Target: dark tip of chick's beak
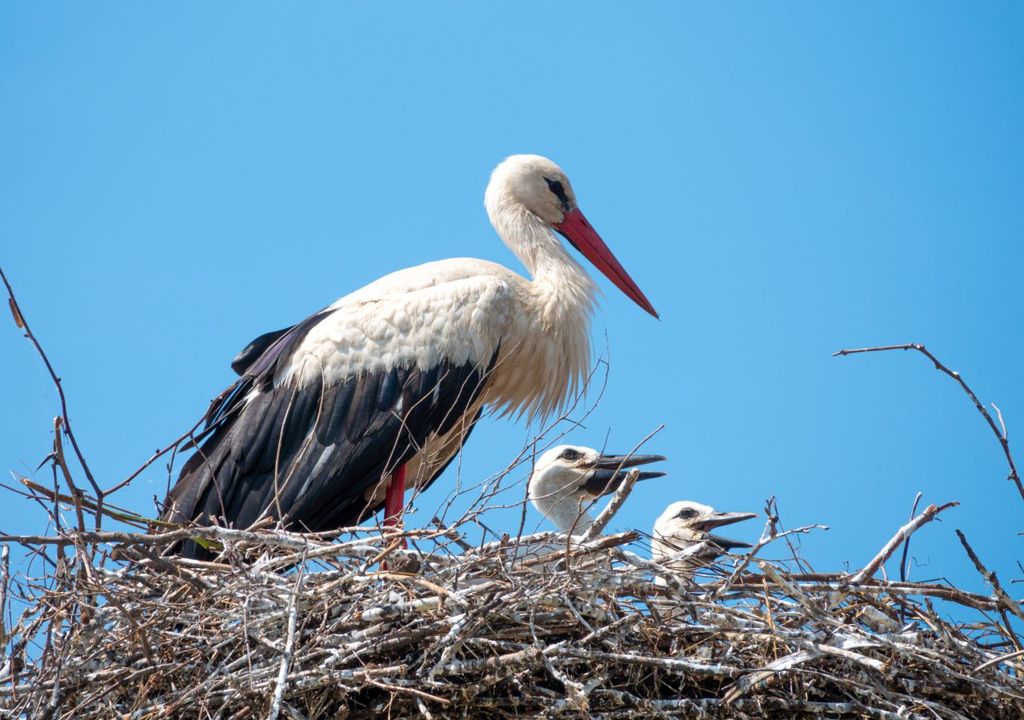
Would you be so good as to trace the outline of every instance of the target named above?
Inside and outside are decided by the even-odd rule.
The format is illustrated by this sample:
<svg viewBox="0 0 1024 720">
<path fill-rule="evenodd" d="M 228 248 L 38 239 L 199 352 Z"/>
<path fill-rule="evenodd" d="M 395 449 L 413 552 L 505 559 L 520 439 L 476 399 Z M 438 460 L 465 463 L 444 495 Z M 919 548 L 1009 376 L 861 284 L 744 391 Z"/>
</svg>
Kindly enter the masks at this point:
<svg viewBox="0 0 1024 720">
<path fill-rule="evenodd" d="M 730 512 L 716 513 L 695 523 L 694 526 L 706 531 L 715 528 L 754 518 L 756 513 Z"/>
<path fill-rule="evenodd" d="M 729 513 L 716 513 L 699 523 L 699 527 L 705 531 L 718 527 L 750 519 L 756 517 L 756 513 Z M 709 533 L 705 538 L 727 552 L 734 549 L 749 548 L 753 546 L 749 543 L 740 541 Z"/>
<path fill-rule="evenodd" d="M 602 455 L 589 466 L 594 468 L 580 489 L 594 497 L 608 494 L 617 490 L 631 468 L 642 465 L 667 460 L 663 455 Z M 645 480 L 663 476 L 667 473 L 660 471 L 638 471 L 638 480 Z"/>
<path fill-rule="evenodd" d="M 626 469 L 655 462 L 661 462 L 667 460 L 666 456 L 658 455 L 644 455 L 632 454 L 630 455 L 600 455 L 593 463 L 592 467 L 604 469 L 610 469 L 615 470 L 624 468 Z"/>
<path fill-rule="evenodd" d="M 752 548 L 752 544 L 747 542 L 739 541 L 713 534 L 709 534 L 706 539 L 722 549 L 726 551 L 730 551 L 734 549 Z"/>
</svg>

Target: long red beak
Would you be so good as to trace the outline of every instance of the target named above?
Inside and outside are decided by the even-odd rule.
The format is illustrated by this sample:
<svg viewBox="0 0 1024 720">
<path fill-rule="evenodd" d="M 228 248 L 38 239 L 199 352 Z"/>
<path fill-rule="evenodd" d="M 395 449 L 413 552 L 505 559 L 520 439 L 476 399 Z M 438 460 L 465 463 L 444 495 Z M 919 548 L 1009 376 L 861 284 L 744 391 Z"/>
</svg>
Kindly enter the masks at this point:
<svg viewBox="0 0 1024 720">
<path fill-rule="evenodd" d="M 562 235 L 599 270 L 625 294 L 647 312 L 656 318 L 660 317 L 653 306 L 577 207 L 564 214 L 563 222 L 553 227 Z"/>
</svg>

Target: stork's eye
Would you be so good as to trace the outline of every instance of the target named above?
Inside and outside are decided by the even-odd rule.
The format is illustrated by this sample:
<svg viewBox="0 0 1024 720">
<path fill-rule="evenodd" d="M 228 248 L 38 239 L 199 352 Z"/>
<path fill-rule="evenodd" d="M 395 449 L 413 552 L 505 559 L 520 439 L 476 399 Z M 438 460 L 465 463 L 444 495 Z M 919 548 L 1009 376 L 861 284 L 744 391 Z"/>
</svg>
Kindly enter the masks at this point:
<svg viewBox="0 0 1024 720">
<path fill-rule="evenodd" d="M 570 204 L 567 194 L 563 185 L 559 180 L 554 180 L 544 177 L 545 180 L 550 190 L 558 199 L 564 210 L 568 211 Z"/>
<path fill-rule="evenodd" d="M 678 513 L 677 518 L 682 519 L 691 519 L 698 514 L 694 509 L 690 508 L 686 508 Z"/>
<path fill-rule="evenodd" d="M 571 448 L 567 448 L 561 453 L 560 457 L 563 459 L 573 461 L 579 460 L 582 456 L 581 452 Z"/>
</svg>

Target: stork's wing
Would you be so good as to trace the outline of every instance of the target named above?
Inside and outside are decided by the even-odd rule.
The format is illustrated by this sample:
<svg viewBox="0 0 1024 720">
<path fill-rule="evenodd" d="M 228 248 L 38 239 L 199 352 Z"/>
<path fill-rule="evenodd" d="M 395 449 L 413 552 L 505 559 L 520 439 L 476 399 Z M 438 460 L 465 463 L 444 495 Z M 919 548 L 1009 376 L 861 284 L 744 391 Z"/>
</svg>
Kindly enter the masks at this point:
<svg viewBox="0 0 1024 720">
<path fill-rule="evenodd" d="M 504 326 L 479 322 L 480 316 L 510 322 L 516 289 L 508 271 L 477 260 L 427 264 L 387 276 L 346 297 L 295 326 L 258 337 L 232 363 L 242 376 L 212 403 L 206 417 L 207 424 L 167 501 L 163 516 L 173 522 L 212 521 L 243 528 L 264 517 L 281 520 L 290 528 L 323 531 L 356 524 L 383 507 L 372 491 L 396 468 L 414 457 L 422 447 L 458 427 L 455 442 L 428 462 L 416 462 L 418 476 L 410 479 L 422 488 L 434 480 L 478 417 L 479 399 L 497 357 Z M 192 543 L 186 543 L 185 554 L 201 553 Z"/>
<path fill-rule="evenodd" d="M 236 355 L 231 364 L 232 369 L 241 377 L 276 341 L 294 330 L 296 326 L 291 326 L 283 329 L 262 334 L 252 341 Z"/>
<path fill-rule="evenodd" d="M 468 364 L 456 366 L 443 362 L 428 370 L 401 368 L 367 374 L 327 387 L 320 378 L 300 386 L 290 382 L 261 392 L 239 409 L 230 409 L 204 443 L 188 461 L 168 498 L 165 517 L 177 523 L 218 517 L 220 523 L 245 528 L 264 516 L 285 520 L 288 527 L 316 531 L 354 525 L 380 509 L 383 503 L 367 502 L 367 491 L 412 457 L 431 434 L 443 435 L 460 422 L 470 426 L 477 419 L 464 417 L 483 389 L 488 369 Z M 444 468 L 444 464 L 422 480 L 429 485 Z M 195 547 L 184 551 L 194 555 Z"/>
</svg>

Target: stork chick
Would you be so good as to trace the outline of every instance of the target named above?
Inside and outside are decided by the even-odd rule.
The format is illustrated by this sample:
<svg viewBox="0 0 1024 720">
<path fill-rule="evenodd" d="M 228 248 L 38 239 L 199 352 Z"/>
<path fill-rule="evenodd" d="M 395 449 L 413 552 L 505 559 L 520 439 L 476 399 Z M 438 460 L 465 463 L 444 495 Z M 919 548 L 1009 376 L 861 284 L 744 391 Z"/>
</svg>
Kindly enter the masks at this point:
<svg viewBox="0 0 1024 720">
<path fill-rule="evenodd" d="M 529 482 L 528 497 L 535 507 L 564 532 L 575 534 L 584 533 L 594 522 L 586 507 L 601 496 L 614 492 L 620 486 L 630 468 L 667 459 L 659 455 L 606 455 L 587 447 L 561 445 L 548 450 L 538 460 Z M 639 471 L 639 480 L 662 477 L 665 473 L 658 471 Z"/>
<path fill-rule="evenodd" d="M 739 512 L 718 512 L 713 507 L 692 501 L 684 500 L 671 503 L 654 524 L 652 539 L 652 560 L 689 578 L 696 569 L 709 565 L 722 554 L 734 549 L 751 547 L 750 543 L 734 540 L 711 533 L 712 529 L 756 517 L 755 513 Z M 656 584 L 665 584 L 664 578 L 657 577 Z"/>
</svg>

